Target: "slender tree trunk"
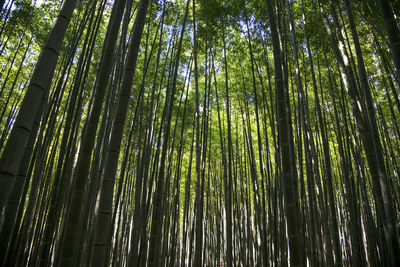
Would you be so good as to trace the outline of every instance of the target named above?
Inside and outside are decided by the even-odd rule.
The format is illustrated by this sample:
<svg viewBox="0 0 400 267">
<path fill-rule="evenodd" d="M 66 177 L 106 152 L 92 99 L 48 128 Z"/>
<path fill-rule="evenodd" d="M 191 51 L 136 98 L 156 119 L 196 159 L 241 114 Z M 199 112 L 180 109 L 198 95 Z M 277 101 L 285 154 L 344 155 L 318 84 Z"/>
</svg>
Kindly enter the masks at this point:
<svg viewBox="0 0 400 267">
<path fill-rule="evenodd" d="M 280 178 L 283 190 L 285 213 L 288 232 L 290 259 L 290 266 L 302 266 L 302 255 L 300 231 L 298 223 L 301 221 L 301 214 L 298 205 L 297 172 L 295 166 L 295 157 L 293 143 L 293 138 L 291 128 L 290 110 L 289 99 L 286 99 L 287 91 L 285 87 L 283 74 L 280 43 L 275 18 L 273 5 L 271 0 L 266 0 L 267 9 L 272 36 L 273 51 L 274 59 L 277 112 L 278 134 L 279 140 L 278 144 L 281 163 Z"/>
<path fill-rule="evenodd" d="M 202 145 L 200 137 L 200 120 L 199 97 L 199 85 L 198 78 L 197 47 L 196 24 L 196 15 L 195 0 L 192 1 L 193 13 L 193 47 L 194 69 L 194 76 L 195 98 L 195 133 L 196 139 L 195 148 L 195 171 L 196 175 L 195 181 L 196 185 L 195 190 L 195 204 L 194 208 L 195 216 L 195 250 L 194 267 L 202 267 L 203 233 L 203 226 L 202 219 L 203 215 L 201 213 L 203 202 L 202 204 L 201 187 L 201 147 Z"/>
<path fill-rule="evenodd" d="M 228 72 L 228 68 L 226 52 L 225 33 L 223 29 L 223 51 L 224 55 L 225 85 L 225 101 L 226 99 L 225 107 L 227 119 L 227 127 L 228 149 L 227 172 L 228 176 L 227 185 L 225 189 L 225 195 L 226 229 L 226 258 L 227 266 L 229 267 L 233 266 L 233 255 L 232 223 L 232 168 L 232 148 L 231 125 L 231 119 L 229 95 Z"/>
</svg>

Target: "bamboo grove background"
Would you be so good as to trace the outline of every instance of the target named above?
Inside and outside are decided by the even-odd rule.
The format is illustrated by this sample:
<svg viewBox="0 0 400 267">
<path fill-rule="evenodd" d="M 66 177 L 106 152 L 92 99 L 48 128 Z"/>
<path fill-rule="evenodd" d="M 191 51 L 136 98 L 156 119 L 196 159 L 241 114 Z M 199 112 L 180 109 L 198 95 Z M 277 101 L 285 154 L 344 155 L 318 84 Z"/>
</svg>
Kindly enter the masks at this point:
<svg viewBox="0 0 400 267">
<path fill-rule="evenodd" d="M 398 1 L 302 0 L 215 0 L 74 0 L 54 1 L 1 0 L 0 47 L 0 201 L 1 205 L 0 258 L 2 266 L 224 266 L 400 266 L 399 232 L 400 102 L 400 6 Z"/>
</svg>

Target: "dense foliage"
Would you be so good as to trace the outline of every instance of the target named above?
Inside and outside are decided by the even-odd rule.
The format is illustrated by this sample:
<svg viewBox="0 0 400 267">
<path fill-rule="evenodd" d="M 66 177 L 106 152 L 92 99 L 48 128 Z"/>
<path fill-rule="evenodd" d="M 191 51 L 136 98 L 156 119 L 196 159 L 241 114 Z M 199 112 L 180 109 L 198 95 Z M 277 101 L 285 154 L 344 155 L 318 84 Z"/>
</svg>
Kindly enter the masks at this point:
<svg viewBox="0 0 400 267">
<path fill-rule="evenodd" d="M 0 27 L 0 259 L 2 266 L 359 266 L 400 266 L 399 228 L 400 198 L 400 2 L 388 0 L 212 0 L 33 0 L 0 0 Z"/>
</svg>

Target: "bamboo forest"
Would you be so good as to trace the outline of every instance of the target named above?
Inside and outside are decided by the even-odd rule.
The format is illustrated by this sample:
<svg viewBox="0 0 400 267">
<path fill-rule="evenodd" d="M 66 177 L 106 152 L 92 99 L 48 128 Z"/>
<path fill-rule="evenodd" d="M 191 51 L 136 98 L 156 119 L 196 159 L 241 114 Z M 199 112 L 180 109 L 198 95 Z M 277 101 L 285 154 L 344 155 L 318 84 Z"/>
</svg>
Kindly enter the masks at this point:
<svg viewBox="0 0 400 267">
<path fill-rule="evenodd" d="M 229 266 L 400 266 L 400 2 L 396 0 L 0 0 L 0 266 L 89 266 L 94 267 L 119 266 Z"/>
</svg>

